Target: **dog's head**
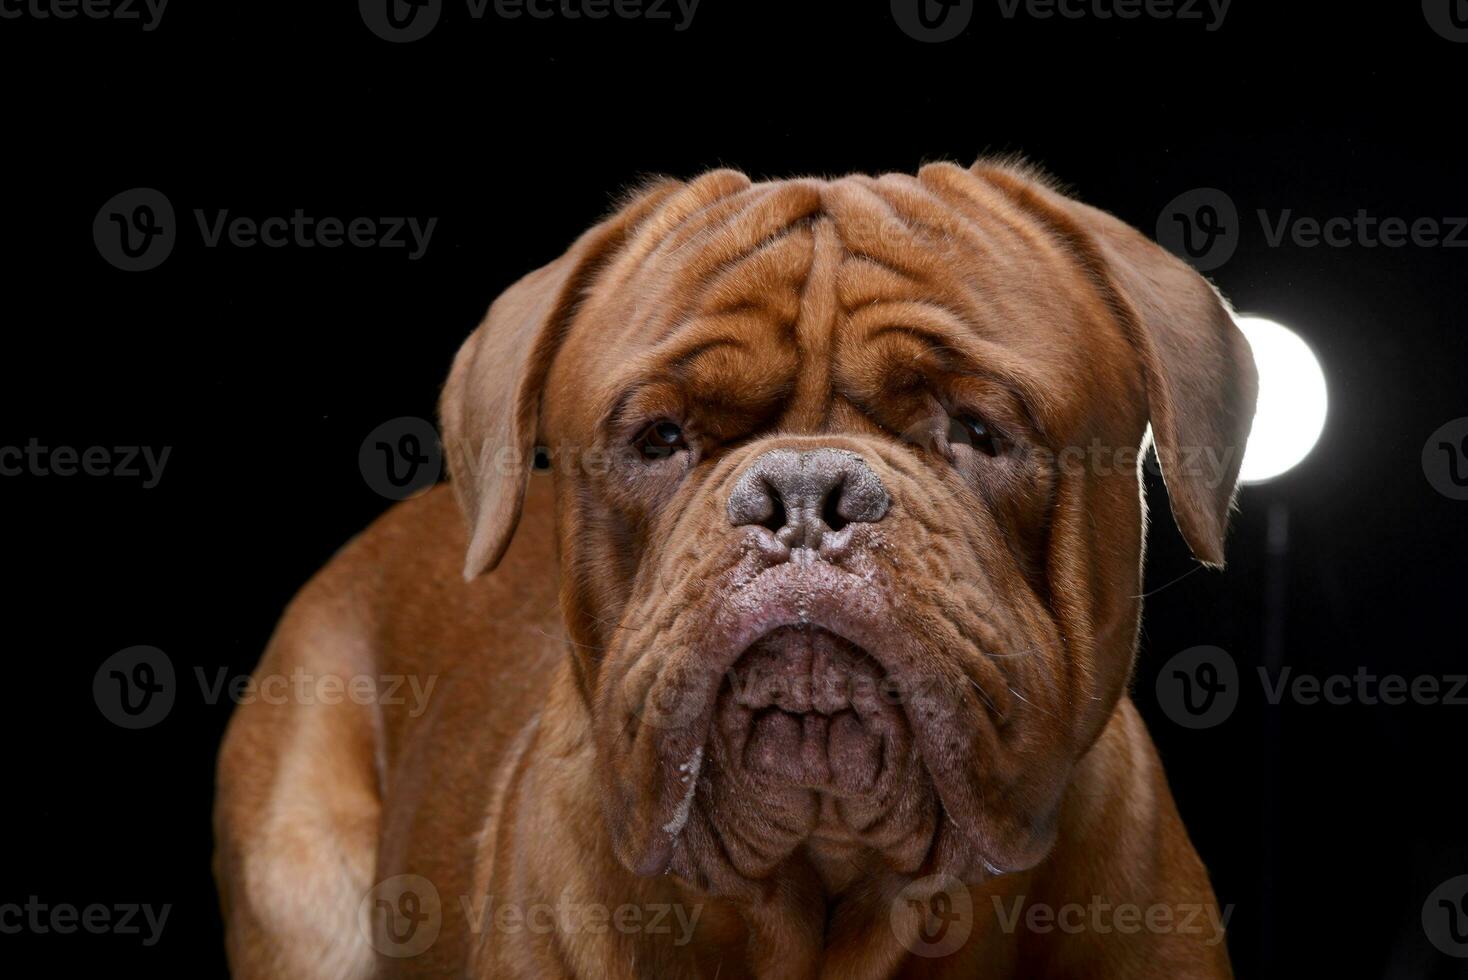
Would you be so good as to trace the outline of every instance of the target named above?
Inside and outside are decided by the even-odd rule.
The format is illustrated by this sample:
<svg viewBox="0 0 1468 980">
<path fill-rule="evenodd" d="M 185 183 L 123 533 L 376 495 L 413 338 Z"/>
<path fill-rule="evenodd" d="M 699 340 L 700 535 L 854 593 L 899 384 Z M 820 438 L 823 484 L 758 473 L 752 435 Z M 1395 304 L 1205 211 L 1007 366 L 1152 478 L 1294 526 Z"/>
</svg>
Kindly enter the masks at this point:
<svg viewBox="0 0 1468 980">
<path fill-rule="evenodd" d="M 1031 866 L 1047 853 L 1070 770 L 1104 727 L 1127 683 L 1137 634 L 1143 533 L 1139 456 L 1150 427 L 1179 528 L 1202 562 L 1221 564 L 1226 523 L 1256 394 L 1253 361 L 1223 302 L 1199 275 L 1113 217 L 1068 199 L 1021 167 L 982 163 L 969 170 L 941 163 L 908 175 L 754 183 L 734 171 L 648 187 L 554 262 L 510 287 L 457 357 L 441 406 L 453 482 L 471 525 L 466 575 L 493 569 L 511 538 L 536 455 L 555 472 L 563 605 L 578 679 L 593 717 L 607 822 L 619 860 L 642 875 L 670 871 L 709 891 L 734 891 L 823 846 L 905 873 L 943 871 L 971 880 Z"/>
</svg>

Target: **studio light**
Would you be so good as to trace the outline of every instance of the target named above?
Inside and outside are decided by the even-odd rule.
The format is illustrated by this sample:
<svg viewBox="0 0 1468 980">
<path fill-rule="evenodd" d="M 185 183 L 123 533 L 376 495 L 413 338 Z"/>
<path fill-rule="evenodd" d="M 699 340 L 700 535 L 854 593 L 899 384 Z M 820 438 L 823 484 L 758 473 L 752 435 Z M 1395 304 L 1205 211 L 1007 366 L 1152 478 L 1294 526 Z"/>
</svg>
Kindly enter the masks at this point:
<svg viewBox="0 0 1468 980">
<path fill-rule="evenodd" d="M 1289 328 L 1266 318 L 1240 315 L 1234 319 L 1251 346 L 1259 374 L 1259 393 L 1257 409 L 1240 476 L 1244 483 L 1261 483 L 1281 475 L 1303 460 L 1313 448 L 1322 432 L 1327 412 L 1327 388 L 1321 365 L 1307 344 Z"/>
</svg>

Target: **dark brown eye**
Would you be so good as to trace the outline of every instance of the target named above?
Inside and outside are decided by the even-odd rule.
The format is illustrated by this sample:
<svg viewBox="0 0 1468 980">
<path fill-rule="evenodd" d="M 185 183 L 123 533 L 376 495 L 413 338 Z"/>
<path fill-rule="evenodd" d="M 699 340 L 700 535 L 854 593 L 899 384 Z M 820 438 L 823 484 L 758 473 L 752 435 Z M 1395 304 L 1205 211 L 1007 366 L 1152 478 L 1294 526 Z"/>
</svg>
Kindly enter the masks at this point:
<svg viewBox="0 0 1468 980">
<path fill-rule="evenodd" d="M 648 426 L 634 441 L 634 445 L 644 458 L 650 460 L 665 459 L 678 450 L 687 448 L 682 429 L 676 424 L 663 419 Z"/>
<path fill-rule="evenodd" d="M 949 435 L 950 443 L 965 444 L 991 457 L 999 455 L 1001 443 L 999 437 L 982 419 L 970 414 L 961 414 L 950 418 Z"/>
</svg>

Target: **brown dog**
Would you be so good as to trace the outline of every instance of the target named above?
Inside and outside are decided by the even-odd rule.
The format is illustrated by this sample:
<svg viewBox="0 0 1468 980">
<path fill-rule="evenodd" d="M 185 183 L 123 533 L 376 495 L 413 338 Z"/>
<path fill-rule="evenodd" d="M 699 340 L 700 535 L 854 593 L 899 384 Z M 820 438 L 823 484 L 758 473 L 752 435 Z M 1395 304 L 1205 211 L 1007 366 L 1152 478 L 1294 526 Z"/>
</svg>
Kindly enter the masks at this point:
<svg viewBox="0 0 1468 980">
<path fill-rule="evenodd" d="M 1250 353 L 1219 297 L 1200 276 L 1114 218 L 1066 198 L 1021 166 L 983 162 L 968 170 L 940 163 L 907 175 L 755 183 L 729 170 L 647 187 L 555 261 L 509 288 L 457 357 L 440 405 L 453 483 L 393 509 L 331 562 L 290 606 L 255 676 L 325 678 L 372 696 L 257 698 L 236 712 L 221 753 L 216 828 L 230 961 L 237 977 L 1227 977 L 1220 913 L 1126 688 L 1138 633 L 1144 517 L 1137 455 L 1150 425 L 1178 524 L 1197 557 L 1217 566 L 1257 385 Z M 552 474 L 534 479 L 536 446 Z"/>
</svg>

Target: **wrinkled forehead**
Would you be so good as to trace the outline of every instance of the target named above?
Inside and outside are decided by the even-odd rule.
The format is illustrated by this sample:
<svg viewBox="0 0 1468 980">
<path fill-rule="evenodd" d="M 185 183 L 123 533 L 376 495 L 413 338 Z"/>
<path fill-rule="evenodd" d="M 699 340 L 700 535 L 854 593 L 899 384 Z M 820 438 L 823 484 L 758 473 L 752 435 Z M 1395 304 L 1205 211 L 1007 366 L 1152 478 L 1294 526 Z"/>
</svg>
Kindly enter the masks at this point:
<svg viewBox="0 0 1468 980">
<path fill-rule="evenodd" d="M 917 344 L 947 357 L 959 369 L 990 374 L 1024 393 L 1031 412 L 1075 410 L 1075 398 L 1046 394 L 1096 382 L 1098 347 L 1120 350 L 1125 343 L 1081 265 L 1056 236 L 999 189 L 957 166 L 935 163 L 917 173 L 752 183 L 738 173 L 718 172 L 692 182 L 645 219 L 597 278 L 568 336 L 562 355 L 576 365 L 576 376 L 607 399 L 643 378 L 674 379 L 714 369 L 724 385 L 739 386 L 744 371 L 751 386 L 838 390 L 871 359 L 883 335 L 903 333 L 907 351 Z"/>
</svg>

